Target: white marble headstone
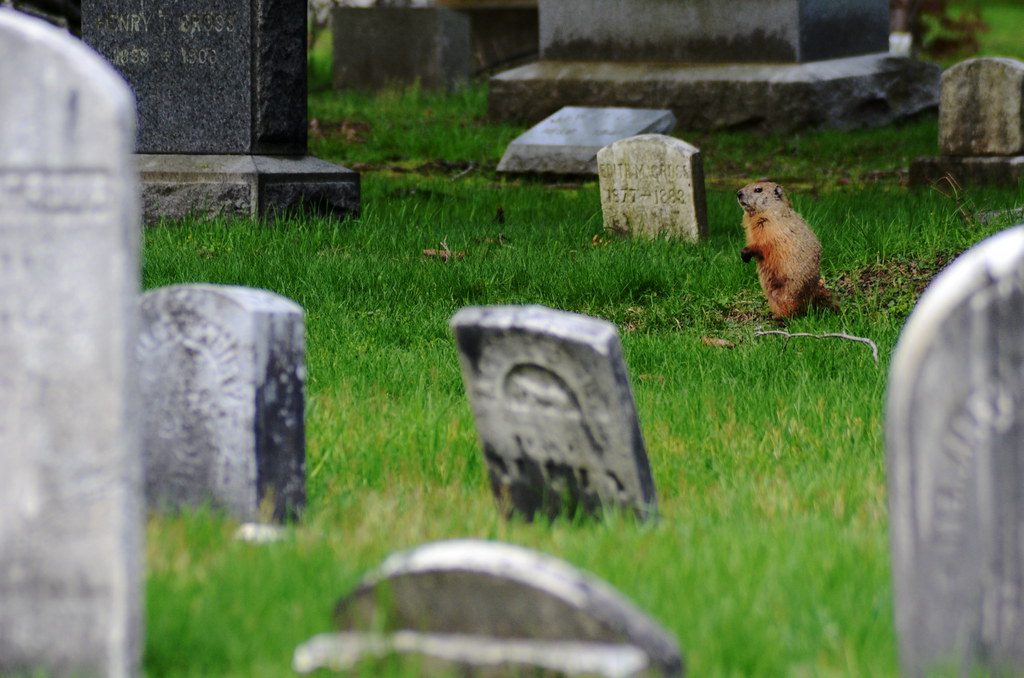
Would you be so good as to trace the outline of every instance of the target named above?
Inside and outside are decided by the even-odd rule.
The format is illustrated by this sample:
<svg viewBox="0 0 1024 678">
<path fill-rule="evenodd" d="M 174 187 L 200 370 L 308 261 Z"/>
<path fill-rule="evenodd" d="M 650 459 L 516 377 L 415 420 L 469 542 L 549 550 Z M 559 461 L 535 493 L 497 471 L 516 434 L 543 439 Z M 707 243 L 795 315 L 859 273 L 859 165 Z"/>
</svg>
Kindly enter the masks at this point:
<svg viewBox="0 0 1024 678">
<path fill-rule="evenodd" d="M 597 173 L 597 153 L 603 147 L 623 138 L 643 133 L 669 133 L 675 125 L 675 117 L 670 110 L 622 108 L 603 108 L 568 106 L 561 109 L 515 139 L 508 147 L 497 167 L 498 172 L 580 175 Z"/>
<path fill-rule="evenodd" d="M 531 520 L 538 511 L 551 517 L 561 514 L 597 514 L 608 508 L 628 508 L 644 519 L 653 515 L 656 507 L 655 489 L 616 327 L 605 320 L 536 306 L 463 307 L 450 321 L 457 343 L 466 391 L 473 411 L 495 497 L 503 508 Z"/>
<path fill-rule="evenodd" d="M 658 134 L 644 134 L 617 141 L 599 151 L 597 157 L 602 210 L 605 228 L 618 234 L 649 237 L 678 237 L 693 242 L 707 236 L 707 214 L 702 159 L 699 149 L 681 140 Z"/>
<path fill-rule="evenodd" d="M 136 675 L 140 658 L 142 529 L 141 472 L 133 349 L 137 317 L 139 220 L 138 185 L 132 156 L 135 134 L 134 102 L 128 86 L 103 59 L 70 35 L 27 15 L 0 7 L 0 469 L 0 674 L 123 677 Z"/>
<path fill-rule="evenodd" d="M 1020 675 L 1024 667 L 1024 483 L 1024 225 L 990 237 L 955 260 L 926 290 L 903 330 L 891 362 L 886 420 L 890 527 L 896 620 L 904 676 L 975 675 L 979 668 L 997 675 Z"/>
<path fill-rule="evenodd" d="M 278 520 L 296 517 L 305 505 L 305 471 L 304 394 L 305 375 L 303 308 L 286 298 L 264 290 L 233 286 L 182 285 L 155 289 L 143 295 L 141 303 L 142 326 L 138 344 L 138 354 L 143 408 L 143 435 L 146 498 L 153 508 L 168 509 L 209 503 L 243 520 L 272 517 Z M 273 515 L 261 517 L 261 506 L 265 501 Z"/>
</svg>

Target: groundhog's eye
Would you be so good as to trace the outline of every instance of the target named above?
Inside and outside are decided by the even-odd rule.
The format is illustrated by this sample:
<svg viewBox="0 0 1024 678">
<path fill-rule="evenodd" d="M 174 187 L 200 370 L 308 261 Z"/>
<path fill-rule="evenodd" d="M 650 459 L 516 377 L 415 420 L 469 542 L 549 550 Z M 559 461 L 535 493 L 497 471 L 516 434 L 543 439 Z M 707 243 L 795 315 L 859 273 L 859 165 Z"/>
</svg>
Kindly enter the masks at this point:
<svg viewBox="0 0 1024 678">
<path fill-rule="evenodd" d="M 754 189 L 755 194 L 756 193 L 760 193 L 764 190 L 762 189 L 764 188 L 758 187 Z"/>
</svg>

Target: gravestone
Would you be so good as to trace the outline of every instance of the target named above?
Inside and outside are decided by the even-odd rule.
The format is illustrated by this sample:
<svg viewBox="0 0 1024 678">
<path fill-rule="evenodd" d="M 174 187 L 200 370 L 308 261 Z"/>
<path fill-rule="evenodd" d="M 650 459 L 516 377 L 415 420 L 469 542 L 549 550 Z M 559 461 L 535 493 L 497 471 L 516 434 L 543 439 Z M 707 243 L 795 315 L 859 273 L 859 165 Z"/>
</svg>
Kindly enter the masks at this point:
<svg viewBox="0 0 1024 678">
<path fill-rule="evenodd" d="M 132 357 L 139 278 L 138 255 L 139 228 L 138 187 L 131 151 L 134 134 L 134 106 L 128 86 L 101 58 L 75 38 L 41 20 L 0 7 L 0 365 L 0 644 L 0 674 L 123 677 L 136 675 L 140 658 L 143 534 L 136 388 Z"/>
<path fill-rule="evenodd" d="M 958 258 L 925 291 L 903 330 L 893 356 L 889 380 L 886 426 L 894 606 L 904 676 L 947 675 L 1020 675 L 1024 670 L 1024 537 L 1019 528 L 1024 511 L 1024 422 L 1020 415 L 1024 394 L 1024 346 L 1019 339 L 1024 328 L 1024 225 L 991 237 Z"/>
<path fill-rule="evenodd" d="M 468 82 L 471 72 L 470 19 L 462 13 L 441 7 L 335 7 L 331 13 L 333 46 L 332 59 L 333 86 L 337 89 L 375 90 L 392 85 L 410 85 L 418 82 L 423 88 L 452 90 Z"/>
<path fill-rule="evenodd" d="M 582 0 L 539 0 L 540 60 L 494 76 L 489 92 L 489 115 L 492 120 L 536 122 L 565 105 L 606 107 L 619 106 L 671 109 L 681 129 L 737 128 L 790 132 L 806 128 L 884 125 L 937 104 L 940 69 L 936 66 L 888 54 L 889 0 Z"/>
<path fill-rule="evenodd" d="M 951 175 L 958 183 L 992 183 L 1017 185 L 1024 176 L 1024 62 L 1005 58 L 986 57 L 966 60 L 948 69 L 942 76 L 939 124 L 940 157 L 917 159 L 911 166 L 911 184 L 925 185 Z"/>
<path fill-rule="evenodd" d="M 597 154 L 600 149 L 618 140 L 638 134 L 671 132 L 676 120 L 670 111 L 662 110 L 618 108 L 594 108 L 567 106 L 544 120 L 511 142 L 497 166 L 498 172 L 578 175 L 597 174 Z"/>
<path fill-rule="evenodd" d="M 472 56 L 472 69 L 474 73 L 525 62 L 537 58 L 539 46 L 539 28 L 537 0 L 437 0 L 437 5 L 456 10 L 468 16 L 470 24 L 470 33 Z"/>
<path fill-rule="evenodd" d="M 680 237 L 693 242 L 707 236 L 708 226 L 702 160 L 699 149 L 683 141 L 664 135 L 644 134 L 617 141 L 599 151 L 597 157 L 602 210 L 605 228 L 615 233 L 653 237 Z"/>
<path fill-rule="evenodd" d="M 616 328 L 608 321 L 537 306 L 464 307 L 451 318 L 451 325 L 457 343 L 466 391 L 473 411 L 494 495 L 502 509 L 531 520 L 538 511 L 548 516 L 584 514 L 595 515 L 612 507 L 632 510 L 643 520 L 656 514 L 655 489 Z"/>
<path fill-rule="evenodd" d="M 515 545 L 484 540 L 464 539 L 430 543 L 390 556 L 335 607 L 335 626 L 348 633 L 317 637 L 295 651 L 296 666 L 308 669 L 339 659 L 339 652 L 358 656 L 381 654 L 381 650 L 416 652 L 445 659 L 463 668 L 493 664 L 535 665 L 559 668 L 567 674 L 634 675 L 623 670 L 626 666 L 666 677 L 683 675 L 683 660 L 677 644 L 658 624 L 605 582 L 582 572 L 562 560 Z M 589 655 L 590 664 L 580 656 L 574 661 L 568 655 Z M 368 631 L 395 634 L 385 639 Z M 618 672 L 600 670 L 617 666 Z"/>
<path fill-rule="evenodd" d="M 304 382 L 305 378 L 303 309 L 291 301 L 268 291 L 242 287 L 207 285 L 180 285 L 148 291 L 141 299 L 142 326 L 138 342 L 138 357 L 143 407 L 143 440 L 146 496 L 151 506 L 163 510 L 211 503 L 243 521 L 269 517 L 279 521 L 298 517 L 305 504 Z"/>
<path fill-rule="evenodd" d="M 138 153 L 143 182 L 144 211 L 146 222 L 197 214 L 257 217 L 303 206 L 339 216 L 359 212 L 358 175 L 350 170 L 306 155 L 307 133 L 305 3 L 301 0 L 232 0 L 213 6 L 200 0 L 179 0 L 174 3 L 144 3 L 139 0 L 82 0 L 82 36 L 122 73 L 136 93 L 139 113 Z"/>
</svg>

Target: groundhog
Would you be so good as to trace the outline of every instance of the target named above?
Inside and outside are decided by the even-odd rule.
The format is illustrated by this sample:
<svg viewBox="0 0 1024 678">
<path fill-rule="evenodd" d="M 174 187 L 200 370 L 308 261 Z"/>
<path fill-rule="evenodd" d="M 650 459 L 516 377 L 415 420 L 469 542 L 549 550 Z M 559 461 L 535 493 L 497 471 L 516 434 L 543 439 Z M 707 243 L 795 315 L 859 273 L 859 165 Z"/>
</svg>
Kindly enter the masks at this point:
<svg viewBox="0 0 1024 678">
<path fill-rule="evenodd" d="M 743 225 L 746 235 L 747 246 L 742 249 L 741 256 L 745 263 L 756 258 L 759 278 L 771 311 L 778 317 L 787 318 L 804 313 L 812 305 L 833 310 L 838 309 L 820 277 L 821 244 L 800 215 L 795 211 L 781 186 L 769 181 L 757 181 L 737 190 L 737 200 L 744 210 Z"/>
</svg>

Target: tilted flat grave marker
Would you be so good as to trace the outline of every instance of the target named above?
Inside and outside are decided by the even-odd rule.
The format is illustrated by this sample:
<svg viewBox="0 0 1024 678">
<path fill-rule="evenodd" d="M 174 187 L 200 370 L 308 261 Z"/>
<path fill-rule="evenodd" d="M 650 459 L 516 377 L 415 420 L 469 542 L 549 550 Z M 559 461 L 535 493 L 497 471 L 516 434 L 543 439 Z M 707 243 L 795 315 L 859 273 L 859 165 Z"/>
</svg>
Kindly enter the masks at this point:
<svg viewBox="0 0 1024 678">
<path fill-rule="evenodd" d="M 889 384 L 886 425 L 894 599 L 903 675 L 918 677 L 943 669 L 942 675 L 970 676 L 979 668 L 1004 676 L 1024 673 L 1024 538 L 1019 530 L 1024 509 L 1024 420 L 1021 416 L 1024 390 L 1024 231 L 1020 225 L 990 238 L 963 254 L 932 282 L 908 320 L 893 356 Z"/>
<path fill-rule="evenodd" d="M 671 132 L 675 125 L 675 119 L 670 111 L 662 110 L 622 108 L 594 108 L 567 106 L 547 118 L 514 140 L 508 147 L 497 167 L 498 172 L 552 174 L 597 174 L 596 155 L 601 148 L 621 139 L 638 134 Z"/>
<path fill-rule="evenodd" d="M 707 236 L 708 225 L 702 161 L 699 149 L 685 142 L 665 135 L 646 134 L 623 139 L 601 149 L 597 156 L 602 210 L 605 228 L 615 233 L 651 237 L 680 237 L 693 242 Z"/>
<path fill-rule="evenodd" d="M 69 34 L 13 10 L 0 10 L 0 438 L 0 674 L 124 677 L 136 675 L 140 658 L 143 535 L 142 530 L 141 463 L 136 416 L 136 379 L 132 358 L 139 279 L 138 254 L 139 227 L 138 186 L 131 152 L 134 136 L 134 106 L 129 88 L 110 66 Z"/>
<path fill-rule="evenodd" d="M 535 665 L 588 675 L 634 675 L 642 673 L 673 677 L 683 675 L 683 660 L 677 642 L 651 618 L 606 583 L 571 566 L 562 560 L 516 545 L 484 540 L 458 539 L 430 543 L 390 556 L 335 607 L 335 624 L 346 633 L 318 636 L 296 650 L 295 665 L 306 670 L 387 651 L 418 652 L 468 669 L 500 665 Z M 591 654 L 590 661 L 569 661 L 568 653 Z M 380 631 L 394 634 L 391 638 L 379 636 Z"/>
<path fill-rule="evenodd" d="M 305 3 L 298 0 L 228 0 L 213 4 L 202 0 L 177 0 L 173 3 L 145 3 L 138 0 L 83 0 L 83 38 L 109 59 L 131 84 L 139 102 L 139 153 L 262 154 L 304 155 L 306 151 L 307 102 L 297 94 L 306 92 Z"/>
<path fill-rule="evenodd" d="M 305 368 L 303 310 L 294 302 L 268 291 L 241 287 L 209 285 L 183 285 L 156 289 L 143 295 L 141 303 L 142 325 L 138 346 L 144 413 L 143 421 L 146 492 L 149 504 L 161 510 L 210 503 L 245 521 L 261 517 L 279 520 L 296 518 L 305 505 L 305 453 L 304 398 Z M 273 516 L 260 516 L 265 501 Z"/>
<path fill-rule="evenodd" d="M 656 510 L 655 489 L 616 328 L 604 320 L 537 306 L 463 307 L 452 319 L 466 391 L 472 407 L 494 495 L 505 510 L 531 520 L 538 511 L 551 517 L 564 513 L 597 514 L 611 507 L 632 509 L 640 518 L 652 517 Z"/>
</svg>

